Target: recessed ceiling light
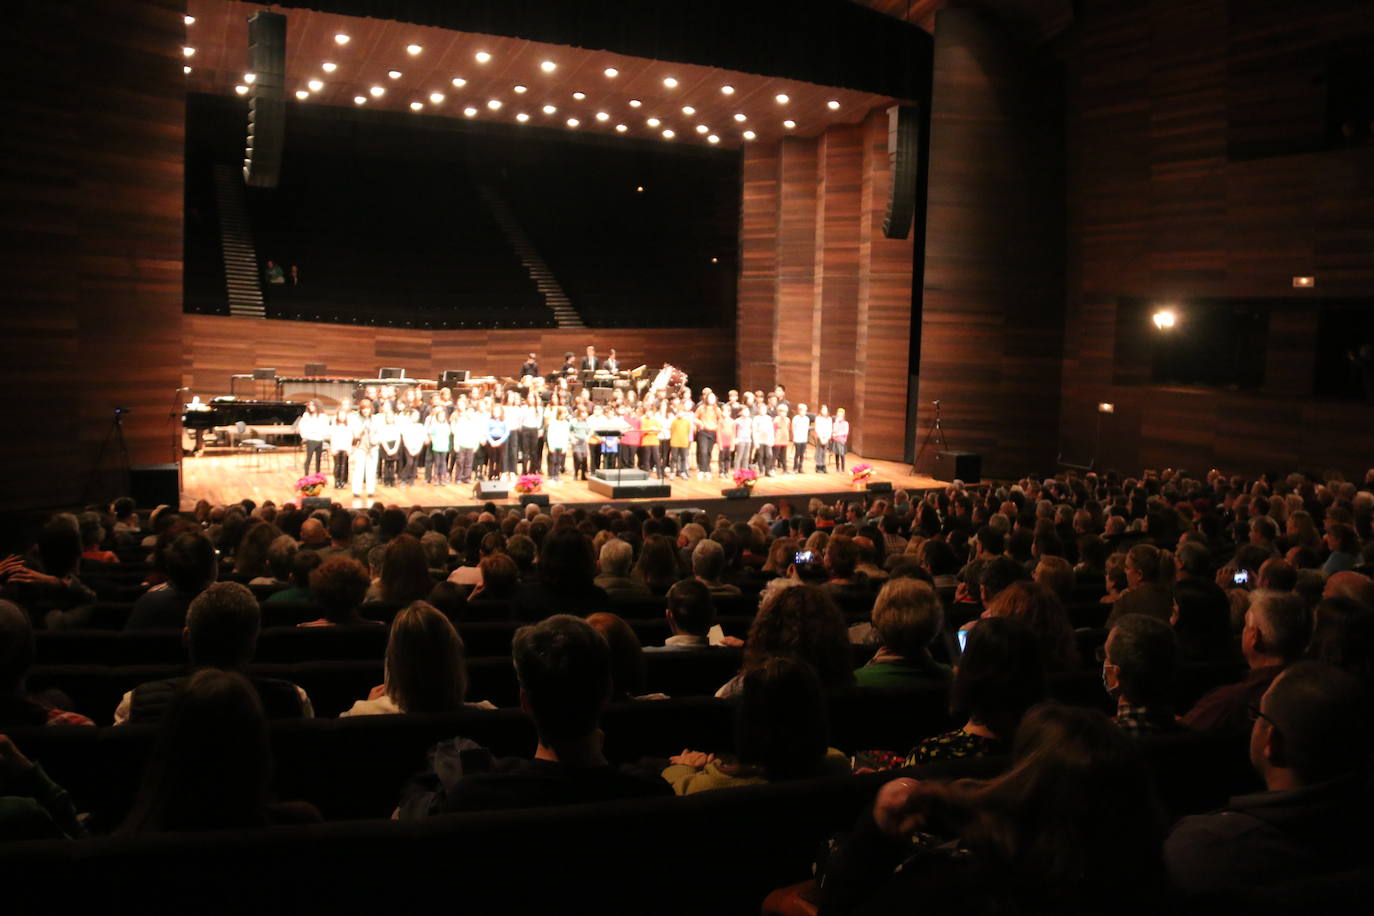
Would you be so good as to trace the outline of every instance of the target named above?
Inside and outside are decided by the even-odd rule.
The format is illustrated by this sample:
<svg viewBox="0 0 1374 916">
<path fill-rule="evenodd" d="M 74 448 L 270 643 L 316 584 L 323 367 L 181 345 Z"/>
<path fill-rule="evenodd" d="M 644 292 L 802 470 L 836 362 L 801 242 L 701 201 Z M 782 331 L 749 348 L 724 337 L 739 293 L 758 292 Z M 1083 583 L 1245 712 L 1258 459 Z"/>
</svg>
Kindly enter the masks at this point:
<svg viewBox="0 0 1374 916">
<path fill-rule="evenodd" d="M 355 104 L 361 105 L 366 103 L 367 99 L 366 96 L 360 95 L 354 97 Z"/>
<path fill-rule="evenodd" d="M 698 124 L 696 127 L 696 131 L 700 134 L 705 134 L 709 132 L 709 127 L 704 124 Z"/>
<path fill-rule="evenodd" d="M 466 85 L 466 80 L 461 77 L 456 77 L 451 80 L 453 86 L 457 88 L 461 88 Z"/>
<path fill-rule="evenodd" d="M 695 108 L 691 106 L 683 106 L 681 110 L 683 114 L 687 116 L 691 116 L 695 114 Z"/>
<path fill-rule="evenodd" d="M 603 111 L 598 111 L 595 116 L 598 121 L 604 122 L 609 120 L 610 116 L 607 112 Z"/>
<path fill-rule="evenodd" d="M 296 98 L 299 100 L 305 100 L 309 97 L 309 93 L 305 90 L 297 90 L 295 93 Z"/>
<path fill-rule="evenodd" d="M 249 87 L 247 85 L 239 84 L 235 86 L 235 92 L 240 95 L 245 95 L 249 91 Z"/>
<path fill-rule="evenodd" d="M 545 104 L 542 109 L 543 113 L 547 115 L 551 115 L 555 114 L 557 110 L 556 106 L 549 104 Z"/>
<path fill-rule="evenodd" d="M 651 128 L 657 128 L 661 123 L 660 119 L 654 117 L 650 117 L 646 122 L 647 126 Z"/>
<path fill-rule="evenodd" d="M 556 69 L 557 65 L 553 60 L 543 60 L 540 65 L 541 70 L 546 73 L 551 73 Z"/>
<path fill-rule="evenodd" d="M 413 56 L 420 54 L 423 50 L 421 45 L 413 43 L 406 45 L 406 52 Z"/>
<path fill-rule="evenodd" d="M 618 76 L 619 72 L 616 68 L 612 67 L 608 67 L 603 71 L 604 75 L 608 78 L 614 78 Z"/>
<path fill-rule="evenodd" d="M 244 82 L 251 85 L 255 82 L 256 78 L 256 74 L 251 72 L 244 74 L 243 79 Z"/>
<path fill-rule="evenodd" d="M 796 121 L 788 119 L 783 122 L 783 126 L 788 129 L 793 129 L 796 125 Z"/>
<path fill-rule="evenodd" d="M 196 53 L 196 49 L 192 47 L 188 46 L 183 46 L 183 55 L 186 57 L 191 57 Z"/>
<path fill-rule="evenodd" d="M 188 26 L 192 25 L 196 22 L 196 18 L 191 15 L 184 15 L 184 24 Z"/>
<path fill-rule="evenodd" d="M 642 185 L 636 187 L 636 192 L 639 193 L 643 193 L 645 189 Z"/>
<path fill-rule="evenodd" d="M 790 101 L 789 96 L 783 93 L 780 93 L 775 96 L 775 100 L 780 104 L 786 104 Z"/>
<path fill-rule="evenodd" d="M 469 118 L 474 117 L 478 114 L 478 109 L 474 107 L 468 106 L 463 109 L 463 114 Z"/>
<path fill-rule="evenodd" d="M 579 119 L 574 117 L 567 119 L 566 123 L 568 127 L 573 128 L 578 127 L 580 123 Z"/>
<path fill-rule="evenodd" d="M 615 126 L 615 130 L 618 132 L 623 133 L 628 130 L 628 126 L 624 123 L 620 123 Z"/>
<path fill-rule="evenodd" d="M 308 88 L 313 92 L 319 91 L 324 88 L 324 83 L 318 79 L 310 79 L 307 84 Z"/>
<path fill-rule="evenodd" d="M 523 85 L 518 84 L 513 87 L 513 91 L 518 94 L 522 94 L 527 92 L 527 87 Z"/>
<path fill-rule="evenodd" d="M 489 99 L 486 106 L 491 110 L 495 111 L 500 109 L 502 106 L 502 102 L 497 99 Z"/>
<path fill-rule="evenodd" d="M 516 120 L 521 123 L 528 121 L 530 116 L 526 112 L 521 112 L 516 115 Z"/>
<path fill-rule="evenodd" d="M 643 103 L 638 99 L 630 99 L 628 103 L 632 108 L 639 108 Z"/>
<path fill-rule="evenodd" d="M 339 45 L 345 45 L 350 41 L 350 36 L 344 33 L 336 33 L 334 37 L 335 42 Z"/>
<path fill-rule="evenodd" d="M 192 68 L 188 65 L 184 65 L 183 72 L 184 70 L 184 74 L 189 74 L 192 72 Z"/>
<path fill-rule="evenodd" d="M 330 73 L 334 72 L 337 68 L 337 64 L 333 62 L 327 61 L 322 63 L 322 68 L 325 72 Z"/>
<path fill-rule="evenodd" d="M 398 79 L 402 76 L 402 72 L 398 70 L 393 69 L 388 71 L 389 78 L 394 79 Z"/>
<path fill-rule="evenodd" d="M 420 111 L 424 107 L 422 102 L 416 101 L 412 101 L 409 106 L 411 110 L 416 112 Z"/>
<path fill-rule="evenodd" d="M 430 101 L 435 104 L 439 104 L 443 102 L 445 98 L 444 94 L 436 91 L 431 93 L 429 97 Z"/>
<path fill-rule="evenodd" d="M 675 88 L 678 84 L 678 80 L 675 78 L 670 76 L 663 79 L 663 85 L 668 88 Z"/>
<path fill-rule="evenodd" d="M 722 94 L 727 95 L 732 95 L 735 91 L 734 86 L 726 84 L 722 86 L 720 90 Z"/>
<path fill-rule="evenodd" d="M 747 120 L 747 116 L 742 113 L 734 113 L 734 119 L 738 122 L 743 122 Z"/>
<path fill-rule="evenodd" d="M 671 129 L 664 129 L 662 132 L 662 136 L 666 139 L 671 139 L 675 136 L 675 132 Z"/>
<path fill-rule="evenodd" d="M 580 91 L 577 91 L 572 94 L 573 99 L 578 101 L 585 100 L 586 94 Z"/>
<path fill-rule="evenodd" d="M 840 107 L 840 102 L 833 99 L 827 102 L 827 107 L 832 110 L 838 110 Z"/>
<path fill-rule="evenodd" d="M 483 51 L 479 51 L 474 55 L 477 62 L 483 64 L 488 63 L 491 59 L 492 55 L 484 49 Z"/>
<path fill-rule="evenodd" d="M 708 142 L 712 144 L 717 144 L 720 138 L 716 134 L 712 134 L 707 137 Z"/>
<path fill-rule="evenodd" d="M 369 91 L 372 96 L 378 98 L 382 96 L 385 91 L 384 87 L 377 85 L 373 85 Z"/>
<path fill-rule="evenodd" d="M 745 140 L 751 140 L 755 139 L 756 135 L 754 131 L 750 130 L 745 130 L 742 135 Z"/>
</svg>

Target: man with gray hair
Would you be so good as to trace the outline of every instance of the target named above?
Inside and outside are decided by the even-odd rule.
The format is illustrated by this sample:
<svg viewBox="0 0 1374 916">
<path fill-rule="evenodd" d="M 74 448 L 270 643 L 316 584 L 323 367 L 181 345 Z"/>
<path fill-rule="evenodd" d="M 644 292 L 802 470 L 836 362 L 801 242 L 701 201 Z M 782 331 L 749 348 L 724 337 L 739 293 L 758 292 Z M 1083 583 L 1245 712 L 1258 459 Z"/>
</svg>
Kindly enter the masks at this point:
<svg viewBox="0 0 1374 916">
<path fill-rule="evenodd" d="M 1301 656 L 1307 645 L 1311 629 L 1311 615 L 1303 599 L 1296 594 L 1260 589 L 1252 593 L 1241 637 L 1241 649 L 1249 670 L 1240 682 L 1216 688 L 1202 697 L 1182 721 L 1185 726 L 1196 730 L 1242 732 L 1250 726 L 1249 709 L 1258 701 L 1280 673 Z"/>
<path fill-rule="evenodd" d="M 1118 619 L 1098 653 L 1102 666 L 1102 676 L 1105 689 L 1117 702 L 1117 712 L 1113 721 L 1130 736 L 1177 731 L 1179 727 L 1172 708 L 1172 693 L 1179 663 L 1179 647 L 1177 638 L 1170 624 L 1157 618 L 1141 614 L 1127 614 Z"/>
<path fill-rule="evenodd" d="M 723 546 L 715 540 L 705 539 L 698 542 L 692 553 L 692 569 L 694 578 L 705 585 L 713 598 L 724 596 L 738 596 L 742 593 L 737 586 L 721 582 L 720 578 L 725 568 L 725 555 Z"/>
<path fill-rule="evenodd" d="M 598 559 L 598 574 L 594 579 L 594 584 L 604 590 L 612 599 L 621 598 L 648 597 L 650 592 L 646 584 L 630 576 L 633 559 L 633 549 L 629 543 L 619 537 L 613 537 L 603 544 Z"/>
<path fill-rule="evenodd" d="M 1127 552 L 1125 566 L 1128 588 L 1115 603 L 1108 619 L 1108 624 L 1112 626 L 1121 616 L 1137 613 L 1155 617 L 1165 621 L 1170 618 L 1173 608 L 1172 594 L 1168 585 L 1161 581 L 1164 564 L 1162 551 L 1150 544 L 1136 544 Z"/>
</svg>

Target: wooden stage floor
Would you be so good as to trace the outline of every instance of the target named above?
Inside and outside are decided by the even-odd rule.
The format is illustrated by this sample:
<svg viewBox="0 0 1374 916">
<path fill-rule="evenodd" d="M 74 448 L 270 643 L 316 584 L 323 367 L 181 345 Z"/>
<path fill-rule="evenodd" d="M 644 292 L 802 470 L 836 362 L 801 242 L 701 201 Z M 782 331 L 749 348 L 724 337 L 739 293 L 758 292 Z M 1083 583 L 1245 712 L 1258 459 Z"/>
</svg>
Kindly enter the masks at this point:
<svg viewBox="0 0 1374 916">
<path fill-rule="evenodd" d="M 181 509 L 190 510 L 200 498 L 219 506 L 249 498 L 260 504 L 269 499 L 279 505 L 298 498 L 293 485 L 301 475 L 304 452 L 298 448 L 262 456 L 230 454 L 204 455 L 184 458 L 182 465 Z M 724 480 L 671 480 L 672 498 L 613 500 L 593 492 L 585 482 L 575 481 L 568 474 L 559 485 L 547 481 L 544 489 L 553 503 L 594 505 L 635 503 L 698 503 L 721 500 L 721 490 L 734 484 Z M 754 503 L 771 499 L 861 492 L 862 488 L 854 486 L 848 473 L 832 473 L 807 473 L 760 479 L 751 497 Z M 365 501 L 409 507 L 479 506 L 472 485 L 434 485 L 421 482 L 412 487 L 378 487 L 374 498 Z M 891 482 L 894 488 L 914 491 L 946 486 L 947 482 L 921 475 L 911 475 L 909 464 L 872 459 L 876 480 Z M 353 505 L 351 490 L 334 490 L 331 480 L 321 495 L 346 506 Z M 866 460 L 852 453 L 848 458 L 849 468 Z M 505 503 L 519 505 L 519 496 L 512 491 Z M 333 468 L 327 458 L 322 468 Z"/>
</svg>

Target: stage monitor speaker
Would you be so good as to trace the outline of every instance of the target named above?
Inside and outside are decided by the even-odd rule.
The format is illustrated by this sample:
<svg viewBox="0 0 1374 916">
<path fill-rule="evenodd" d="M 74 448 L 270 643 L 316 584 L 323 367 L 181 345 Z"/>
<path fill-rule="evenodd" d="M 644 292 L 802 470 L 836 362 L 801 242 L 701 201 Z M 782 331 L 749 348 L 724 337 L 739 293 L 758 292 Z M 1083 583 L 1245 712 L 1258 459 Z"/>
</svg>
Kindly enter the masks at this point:
<svg viewBox="0 0 1374 916">
<path fill-rule="evenodd" d="M 311 363 L 305 364 L 303 374 L 308 377 L 319 377 L 324 376 L 327 370 L 327 365 L 324 363 Z"/>
<path fill-rule="evenodd" d="M 520 496 L 520 505 L 523 507 L 532 504 L 542 507 L 548 507 L 550 503 L 548 494 L 540 493 L 527 493 Z"/>
<path fill-rule="evenodd" d="M 327 497 L 307 497 L 302 500 L 301 505 L 302 511 L 309 513 L 322 509 L 327 511 L 331 509 L 332 505 L 331 499 Z"/>
<path fill-rule="evenodd" d="M 460 383 L 466 382 L 469 377 L 469 370 L 444 370 L 441 376 L 441 387 L 447 387 L 451 388 Z"/>
<path fill-rule="evenodd" d="M 752 492 L 749 487 L 735 487 L 733 488 L 725 488 L 720 491 L 724 498 L 729 500 L 744 499 L 748 498 Z"/>
<path fill-rule="evenodd" d="M 179 510 L 180 496 L 180 486 L 179 467 L 174 463 L 137 466 L 130 468 L 129 475 L 130 490 L 129 494 L 140 508 L 154 508 L 160 505 L 167 505 Z"/>
<path fill-rule="evenodd" d="M 478 498 L 484 500 L 493 500 L 507 498 L 509 491 L 509 485 L 503 481 L 498 481 L 481 480 L 476 483 L 473 494 Z"/>
<path fill-rule="evenodd" d="M 891 494 L 893 491 L 893 484 L 889 481 L 877 481 L 866 484 L 866 489 L 869 493 L 878 494 Z"/>
<path fill-rule="evenodd" d="M 889 195 L 882 233 L 888 238 L 907 239 L 913 220 L 916 202 L 920 132 L 919 110 L 915 106 L 895 105 L 888 109 L 888 145 L 890 182 Z"/>
<path fill-rule="evenodd" d="M 377 379 L 405 379 L 405 370 L 401 367 L 383 367 L 378 369 Z"/>
<path fill-rule="evenodd" d="M 967 484 L 979 483 L 981 479 L 981 454 L 967 451 L 946 451 L 938 453 L 937 475 L 942 477 L 952 474 L 952 479 L 957 479 Z"/>
<path fill-rule="evenodd" d="M 251 187 L 274 188 L 279 184 L 285 131 L 285 98 L 286 16 L 277 13 L 258 10 L 248 21 L 249 44 L 248 51 L 248 68 L 255 76 L 249 87 L 249 112 L 243 170 L 246 183 Z"/>
</svg>

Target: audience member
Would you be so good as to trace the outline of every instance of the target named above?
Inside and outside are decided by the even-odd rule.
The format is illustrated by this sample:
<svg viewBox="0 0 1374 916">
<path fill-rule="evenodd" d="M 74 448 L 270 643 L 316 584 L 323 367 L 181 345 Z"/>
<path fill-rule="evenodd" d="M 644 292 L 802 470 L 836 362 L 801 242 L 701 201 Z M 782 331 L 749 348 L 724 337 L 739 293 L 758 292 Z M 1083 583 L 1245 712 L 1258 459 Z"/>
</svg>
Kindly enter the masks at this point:
<svg viewBox="0 0 1374 916">
<path fill-rule="evenodd" d="M 206 536 L 198 532 L 188 531 L 175 537 L 161 553 L 162 568 L 168 579 L 163 586 L 152 588 L 136 601 L 125 625 L 126 630 L 158 628 L 183 628 L 186 624 L 187 610 L 194 598 L 215 581 L 218 567 L 214 546 Z"/>
<path fill-rule="evenodd" d="M 1127 614 L 1118 618 L 1099 653 L 1104 687 L 1117 704 L 1114 722 L 1128 734 L 1135 736 L 1177 731 L 1180 727 L 1173 712 L 1173 694 L 1179 663 L 1178 639 L 1168 623 L 1145 614 Z"/>
<path fill-rule="evenodd" d="M 325 561 L 310 574 L 310 589 L 324 614 L 323 618 L 299 624 L 304 627 L 329 626 L 373 622 L 364 619 L 358 610 L 370 585 L 369 577 L 361 564 L 351 558 L 333 558 Z"/>
<path fill-rule="evenodd" d="M 399 612 L 392 622 L 386 651 L 384 683 L 372 691 L 368 699 L 355 702 L 341 717 L 382 714 L 451 712 L 464 706 L 467 689 L 467 673 L 463 641 L 449 620 L 433 606 L 425 602 L 415 601 Z M 490 703 L 472 704 L 494 709 Z"/>
<path fill-rule="evenodd" d="M 611 599 L 622 598 L 649 597 L 650 591 L 643 582 L 632 577 L 631 572 L 634 560 L 632 547 L 628 542 L 620 538 L 612 537 L 603 544 L 600 550 L 598 562 L 598 573 L 592 583 L 602 589 Z"/>
<path fill-rule="evenodd" d="M 11 601 L 0 600 L 0 729 L 40 725 L 93 725 L 93 721 L 85 716 L 59 708 L 61 701 L 53 696 L 29 694 L 26 687 L 26 677 L 35 660 L 35 644 L 31 623 L 27 614 Z M 16 773 L 23 769 L 16 764 Z"/>
<path fill-rule="evenodd" d="M 943 614 L 938 597 L 930 585 L 917 579 L 904 578 L 890 581 L 879 592 L 872 611 L 872 628 L 880 644 L 876 653 L 864 666 L 854 671 L 855 684 L 864 687 L 894 687 L 947 682 L 950 677 L 949 667 L 935 662 L 928 648 L 943 629 Z"/>
<path fill-rule="evenodd" d="M 847 629 L 843 615 L 824 588 L 806 585 L 797 585 L 774 592 L 763 601 L 746 639 L 742 671 L 719 689 L 716 697 L 732 697 L 738 694 L 744 674 L 767 658 L 779 655 L 795 657 L 812 665 L 826 688 L 851 685 L 854 681 Z"/>
<path fill-rule="evenodd" d="M 675 584 L 668 592 L 666 615 L 671 633 L 664 645 L 664 649 L 689 649 L 710 647 L 710 631 L 715 625 L 715 612 L 714 603 L 709 589 L 696 579 L 686 579 Z"/>
<path fill-rule="evenodd" d="M 1167 621 L 1172 614 L 1173 600 L 1169 582 L 1163 581 L 1166 567 L 1172 569 L 1172 564 L 1158 547 L 1144 543 L 1134 545 L 1126 554 L 1125 571 L 1128 587 L 1113 605 L 1107 622 L 1110 627 L 1123 615 L 1136 613 L 1145 614 Z"/>
</svg>

